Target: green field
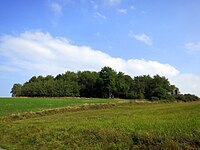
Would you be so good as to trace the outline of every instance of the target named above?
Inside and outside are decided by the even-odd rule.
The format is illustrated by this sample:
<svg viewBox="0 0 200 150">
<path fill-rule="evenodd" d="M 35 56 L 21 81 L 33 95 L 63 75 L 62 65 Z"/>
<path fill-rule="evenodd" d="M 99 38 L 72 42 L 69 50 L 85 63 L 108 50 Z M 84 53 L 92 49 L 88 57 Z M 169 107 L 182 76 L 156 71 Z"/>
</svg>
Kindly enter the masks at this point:
<svg viewBox="0 0 200 150">
<path fill-rule="evenodd" d="M 197 102 L 183 103 L 172 103 L 128 104 L 111 108 L 110 109 L 84 110 L 73 112 L 66 112 L 58 114 L 37 117 L 20 120 L 0 122 L 0 147 L 7 149 L 84 149 L 200 149 L 200 101 Z"/>
<path fill-rule="evenodd" d="M 34 112 L 39 111 L 46 109 L 50 109 L 63 107 L 72 106 L 76 106 L 85 104 L 89 104 L 108 103 L 115 103 L 122 102 L 125 100 L 101 99 L 95 99 L 77 98 L 0 98 L 0 117 L 8 116 L 12 114 L 16 114 L 26 112 L 30 112 L 30 111 Z"/>
</svg>

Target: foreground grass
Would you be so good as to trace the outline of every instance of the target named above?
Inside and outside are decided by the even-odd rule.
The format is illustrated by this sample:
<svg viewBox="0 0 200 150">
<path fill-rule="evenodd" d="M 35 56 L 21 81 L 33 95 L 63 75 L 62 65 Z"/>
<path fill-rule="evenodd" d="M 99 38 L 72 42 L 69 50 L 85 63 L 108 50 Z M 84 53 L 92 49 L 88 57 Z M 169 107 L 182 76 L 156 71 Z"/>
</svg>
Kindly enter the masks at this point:
<svg viewBox="0 0 200 150">
<path fill-rule="evenodd" d="M 94 99 L 76 98 L 0 98 L 0 118 L 6 116 L 8 116 L 12 114 L 16 114 L 26 112 L 28 112 L 33 111 L 31 112 L 41 111 L 45 109 L 50 109 L 62 107 L 72 106 L 76 106 L 86 104 L 107 103 L 112 103 L 123 102 L 123 100 L 102 99 Z"/>
<path fill-rule="evenodd" d="M 95 110 L 86 110 L 74 112 L 67 112 L 60 114 L 46 116 L 14 121 L 2 122 L 0 125 L 0 146 L 7 149 L 84 149 L 200 149 L 200 102 L 192 102 L 190 103 L 170 103 L 148 104 L 139 104 L 120 106 L 109 109 Z"/>
</svg>

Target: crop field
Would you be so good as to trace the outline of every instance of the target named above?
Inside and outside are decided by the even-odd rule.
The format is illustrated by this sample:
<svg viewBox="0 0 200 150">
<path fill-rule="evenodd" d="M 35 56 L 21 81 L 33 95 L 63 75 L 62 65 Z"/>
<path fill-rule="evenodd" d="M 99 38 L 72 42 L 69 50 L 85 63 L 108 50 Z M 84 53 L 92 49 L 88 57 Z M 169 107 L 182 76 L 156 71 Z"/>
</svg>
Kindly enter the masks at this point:
<svg viewBox="0 0 200 150">
<path fill-rule="evenodd" d="M 74 112 L 65 112 L 58 114 L 54 114 L 19 120 L 10 120 L 0 122 L 0 147 L 7 149 L 76 149 L 189 149 L 200 149 L 200 101 L 195 102 L 181 103 L 153 103 L 133 104 L 117 105 L 114 107 L 106 109 L 86 110 L 82 110 Z"/>
<path fill-rule="evenodd" d="M 76 106 L 85 104 L 89 104 L 114 103 L 123 102 L 126 100 L 100 99 L 95 99 L 77 98 L 0 98 L 0 118 L 6 116 L 10 116 L 8 115 L 14 114 L 26 112 L 30 112 L 30 111 L 34 112 L 39 111 L 46 109 L 50 109 L 63 107 L 72 106 Z"/>
</svg>

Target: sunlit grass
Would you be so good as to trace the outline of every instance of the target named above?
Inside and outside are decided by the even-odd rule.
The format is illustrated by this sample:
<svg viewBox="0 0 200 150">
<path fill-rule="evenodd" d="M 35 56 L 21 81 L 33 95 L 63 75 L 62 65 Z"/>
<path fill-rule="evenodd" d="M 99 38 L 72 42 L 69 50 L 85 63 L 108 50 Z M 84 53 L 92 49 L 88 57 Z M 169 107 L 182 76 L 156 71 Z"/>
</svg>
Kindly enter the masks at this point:
<svg viewBox="0 0 200 150">
<path fill-rule="evenodd" d="M 46 109 L 50 109 L 62 107 L 73 106 L 82 105 L 87 103 L 88 104 L 107 103 L 112 103 L 123 102 L 123 100 L 104 99 L 94 99 L 76 98 L 0 98 L 0 117 L 7 116 L 14 114 L 26 112 L 30 112 L 30 111 L 34 112 L 39 111 Z"/>
<path fill-rule="evenodd" d="M 191 102 L 189 103 L 174 103 L 142 104 L 135 104 L 115 107 L 110 109 L 94 110 L 86 110 L 74 112 L 67 112 L 60 114 L 51 115 L 14 121 L 3 122 L 0 127 L 0 146 L 10 149 L 87 149 L 162 149 L 196 149 L 200 148 L 200 102 Z"/>
</svg>

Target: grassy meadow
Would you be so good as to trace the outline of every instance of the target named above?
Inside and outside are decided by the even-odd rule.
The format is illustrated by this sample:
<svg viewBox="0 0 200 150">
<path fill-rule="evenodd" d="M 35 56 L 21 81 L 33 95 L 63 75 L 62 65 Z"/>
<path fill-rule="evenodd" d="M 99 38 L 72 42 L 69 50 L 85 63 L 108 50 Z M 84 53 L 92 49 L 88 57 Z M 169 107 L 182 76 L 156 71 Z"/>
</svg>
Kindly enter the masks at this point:
<svg viewBox="0 0 200 150">
<path fill-rule="evenodd" d="M 41 111 L 47 109 L 51 109 L 63 107 L 72 106 L 76 106 L 86 104 L 95 104 L 114 103 L 123 102 L 126 100 L 100 99 L 95 99 L 77 98 L 0 98 L 0 118 L 5 116 L 9 116 L 9 115 L 27 112 L 34 112 Z"/>
<path fill-rule="evenodd" d="M 74 112 L 65 112 L 58 114 L 54 114 L 43 116 L 12 121 L 1 121 L 0 126 L 0 147 L 7 149 L 84 149 L 189 149 L 200 149 L 200 101 L 196 102 L 182 103 L 155 103 L 133 104 L 119 105 L 108 109 L 86 110 L 82 110 Z"/>
</svg>

